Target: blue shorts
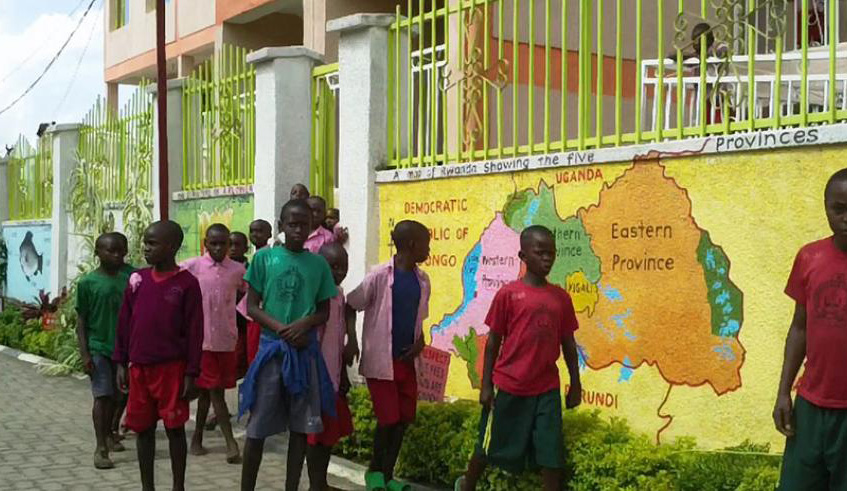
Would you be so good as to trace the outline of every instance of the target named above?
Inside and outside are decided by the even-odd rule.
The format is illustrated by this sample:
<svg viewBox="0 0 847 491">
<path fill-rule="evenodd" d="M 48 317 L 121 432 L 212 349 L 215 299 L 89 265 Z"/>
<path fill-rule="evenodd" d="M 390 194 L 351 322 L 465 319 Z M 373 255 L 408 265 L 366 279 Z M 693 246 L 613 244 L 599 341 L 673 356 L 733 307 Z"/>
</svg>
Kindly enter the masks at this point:
<svg viewBox="0 0 847 491">
<path fill-rule="evenodd" d="M 92 360 L 94 368 L 93 372 L 90 376 L 92 394 L 94 398 L 109 397 L 113 397 L 117 394 L 116 381 L 116 366 L 108 356 L 99 355 L 92 355 Z"/>
<path fill-rule="evenodd" d="M 250 413 L 246 431 L 247 438 L 262 439 L 288 431 L 296 433 L 315 434 L 323 431 L 318 370 L 316 361 L 312 360 L 309 372 L 309 387 L 306 393 L 293 397 L 285 390 L 281 376 L 282 360 L 280 356 L 274 356 L 261 367 L 256 377 L 256 398 Z"/>
</svg>

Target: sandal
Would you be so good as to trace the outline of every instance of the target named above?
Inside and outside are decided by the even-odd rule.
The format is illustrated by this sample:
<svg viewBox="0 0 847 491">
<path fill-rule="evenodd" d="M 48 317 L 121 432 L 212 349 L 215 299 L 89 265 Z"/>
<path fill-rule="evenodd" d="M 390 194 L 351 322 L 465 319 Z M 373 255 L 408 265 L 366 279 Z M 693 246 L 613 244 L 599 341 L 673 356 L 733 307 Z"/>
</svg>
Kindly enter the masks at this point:
<svg viewBox="0 0 847 491">
<path fill-rule="evenodd" d="M 413 491 L 410 485 L 393 479 L 388 482 L 387 487 L 387 491 Z"/>
<path fill-rule="evenodd" d="M 382 472 L 374 471 L 369 471 L 365 473 L 365 477 L 366 489 L 369 491 L 387 491 L 385 480 L 385 476 Z"/>
</svg>

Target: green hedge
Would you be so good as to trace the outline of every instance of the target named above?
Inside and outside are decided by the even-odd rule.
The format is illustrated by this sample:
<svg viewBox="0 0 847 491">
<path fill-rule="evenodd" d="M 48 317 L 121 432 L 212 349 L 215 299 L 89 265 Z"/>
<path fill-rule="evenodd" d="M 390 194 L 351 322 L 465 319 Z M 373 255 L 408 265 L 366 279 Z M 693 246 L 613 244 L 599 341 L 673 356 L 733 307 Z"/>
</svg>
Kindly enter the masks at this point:
<svg viewBox="0 0 847 491">
<path fill-rule="evenodd" d="M 579 410 L 563 413 L 564 438 L 566 443 L 566 478 L 569 490 L 582 491 L 598 490 L 773 491 L 777 485 L 780 460 L 778 456 L 768 454 L 769 446 L 746 443 L 719 453 L 698 451 L 693 439 L 682 439 L 671 444 L 656 446 L 647 436 L 634 433 L 623 420 L 602 418 L 598 411 Z M 409 430 L 398 464 L 398 474 L 409 480 L 441 486 L 452 487 L 454 480 L 463 473 L 475 444 L 480 407 L 469 400 L 446 404 L 420 403 L 416 422 Z M 366 464 L 370 460 L 374 428 L 376 424 L 367 390 L 356 387 L 349 396 L 356 432 L 336 447 L 336 453 L 351 460 Z M 537 473 L 513 475 L 494 469 L 488 472 L 479 488 L 483 490 L 538 490 L 541 484 Z"/>
<path fill-rule="evenodd" d="M 73 300 L 65 300 L 57 312 L 58 322 L 55 328 L 48 331 L 43 329 L 41 319 L 24 320 L 21 311 L 15 307 L 7 307 L 0 315 L 0 344 L 28 353 L 34 354 L 57 362 L 55 366 L 47 367 L 42 371 L 49 375 L 60 375 L 81 371 L 82 367 L 79 355 L 75 329 L 76 317 Z"/>
</svg>

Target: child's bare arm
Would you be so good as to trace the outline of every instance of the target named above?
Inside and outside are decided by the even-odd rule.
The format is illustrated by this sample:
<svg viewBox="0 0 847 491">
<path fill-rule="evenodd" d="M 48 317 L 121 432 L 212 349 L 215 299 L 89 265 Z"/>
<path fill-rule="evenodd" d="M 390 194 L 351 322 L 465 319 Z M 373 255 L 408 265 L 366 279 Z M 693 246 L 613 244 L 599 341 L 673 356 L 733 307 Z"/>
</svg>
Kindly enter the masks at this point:
<svg viewBox="0 0 847 491">
<path fill-rule="evenodd" d="M 360 351 L 357 338 L 356 327 L 356 311 L 348 305 L 345 308 L 345 320 L 347 339 L 343 353 L 343 360 L 345 365 L 351 366 L 354 361 L 359 359 Z"/>
<path fill-rule="evenodd" d="M 253 287 L 248 285 L 247 304 L 247 311 L 249 316 L 261 325 L 279 334 L 286 326 L 275 319 L 264 311 L 261 306 L 262 297 Z"/>
<path fill-rule="evenodd" d="M 566 408 L 571 409 L 576 407 L 580 404 L 582 391 L 579 368 L 579 361 L 575 339 L 573 335 L 568 335 L 562 342 L 562 351 L 569 374 L 570 380 L 570 388 L 566 397 Z"/>
<path fill-rule="evenodd" d="M 490 408 L 493 404 L 494 389 L 493 382 L 493 371 L 496 359 L 499 354 L 502 342 L 502 336 L 501 334 L 490 331 L 485 345 L 482 384 L 480 395 L 480 404 Z"/>
<path fill-rule="evenodd" d="M 87 333 L 85 320 L 83 315 L 79 314 L 78 316 L 76 330 L 77 339 L 84 372 L 87 374 L 93 373 L 93 364 L 87 343 Z"/>
<path fill-rule="evenodd" d="M 798 372 L 806 356 L 806 338 L 807 332 L 806 328 L 807 312 L 803 305 L 796 303 L 793 319 L 787 336 L 784 354 L 784 360 L 777 398 L 773 416 L 777 430 L 784 435 L 793 437 L 794 431 L 792 421 L 793 405 L 791 397 L 791 392 Z"/>
</svg>

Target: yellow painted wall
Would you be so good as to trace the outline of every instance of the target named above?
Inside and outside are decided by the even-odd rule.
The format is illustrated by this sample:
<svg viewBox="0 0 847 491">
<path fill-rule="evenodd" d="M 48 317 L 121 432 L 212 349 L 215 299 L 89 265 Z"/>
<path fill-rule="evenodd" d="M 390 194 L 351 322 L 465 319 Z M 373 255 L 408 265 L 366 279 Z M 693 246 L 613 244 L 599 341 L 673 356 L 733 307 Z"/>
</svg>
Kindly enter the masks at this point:
<svg viewBox="0 0 847 491">
<path fill-rule="evenodd" d="M 457 356 L 452 334 L 466 335 L 469 323 L 480 333 L 488 330 L 480 324 L 497 283 L 519 273 L 508 259 L 487 257 L 485 267 L 479 255 L 506 250 L 516 259 L 517 233 L 506 228 L 510 219 L 514 229 L 533 220 L 567 230 L 583 225 L 588 242 L 578 243 L 579 233 L 563 232 L 556 244 L 575 256 L 557 260 L 558 282 L 583 287 L 574 293 L 581 327 L 576 339 L 588 353 L 583 374 L 584 408 L 603 406 L 607 414 L 627 418 L 634 428 L 664 440 L 693 435 L 703 447 L 727 447 L 747 439 L 781 449 L 783 442 L 773 428 L 771 415 L 782 359 L 783 344 L 793 306 L 783 291 L 795 253 L 803 244 L 828 235 L 822 195 L 826 179 L 847 162 L 847 146 L 818 146 L 774 151 L 668 157 L 624 163 L 380 185 L 380 259 L 391 257 L 389 228 L 400 219 L 416 219 L 430 227 L 433 235 L 431 263 L 424 266 L 434 285 L 429 318 L 424 325 L 429 340 L 454 351 L 446 393 L 459 398 L 477 398 L 466 361 Z M 648 272 L 626 260 L 640 257 L 674 259 L 672 270 L 657 268 L 654 260 Z M 533 205 L 541 214 L 546 201 L 555 203 L 556 215 L 526 217 Z M 433 326 L 444 327 L 446 315 L 455 321 L 433 338 Z M 462 270 L 466 262 L 488 270 L 482 283 L 479 269 Z M 621 230 L 643 222 L 653 229 L 639 228 L 634 235 Z M 729 262 L 728 277 L 720 278 L 721 256 Z M 722 304 L 710 291 L 721 292 L 716 277 L 727 292 Z M 736 318 L 740 331 L 725 325 Z M 734 301 L 734 313 L 721 309 Z M 562 382 L 567 383 L 567 373 L 561 364 Z M 474 277 L 475 291 L 467 280 Z"/>
</svg>

